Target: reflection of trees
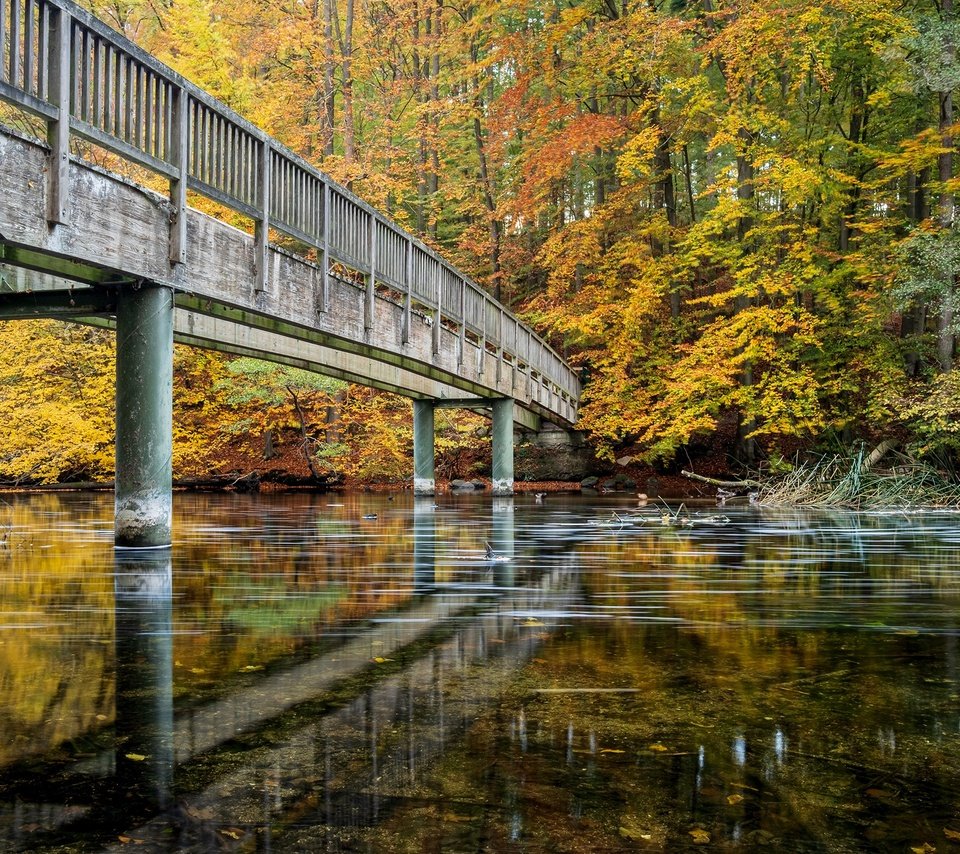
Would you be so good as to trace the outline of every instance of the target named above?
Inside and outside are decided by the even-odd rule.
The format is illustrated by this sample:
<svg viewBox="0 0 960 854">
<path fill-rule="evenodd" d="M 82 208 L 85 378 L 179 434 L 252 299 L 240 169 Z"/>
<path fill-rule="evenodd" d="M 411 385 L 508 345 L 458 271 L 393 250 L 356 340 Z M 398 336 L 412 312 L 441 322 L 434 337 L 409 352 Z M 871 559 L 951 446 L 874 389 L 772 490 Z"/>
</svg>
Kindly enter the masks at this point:
<svg viewBox="0 0 960 854">
<path fill-rule="evenodd" d="M 111 558 L 112 541 L 96 542 L 91 534 L 102 528 L 103 514 L 90 506 L 70 513 L 70 525 L 43 530 L 42 538 L 37 535 L 38 521 L 45 517 L 60 518 L 69 499 L 61 495 L 46 494 L 27 497 L 7 496 L 0 507 L 0 523 L 7 535 L 0 549 L 0 667 L 2 730 L 9 734 L 0 745 L 0 765 L 62 743 L 103 724 L 113 713 L 112 651 L 109 644 L 113 636 L 113 588 Z M 84 548 L 77 548 L 78 537 L 94 541 Z"/>
</svg>

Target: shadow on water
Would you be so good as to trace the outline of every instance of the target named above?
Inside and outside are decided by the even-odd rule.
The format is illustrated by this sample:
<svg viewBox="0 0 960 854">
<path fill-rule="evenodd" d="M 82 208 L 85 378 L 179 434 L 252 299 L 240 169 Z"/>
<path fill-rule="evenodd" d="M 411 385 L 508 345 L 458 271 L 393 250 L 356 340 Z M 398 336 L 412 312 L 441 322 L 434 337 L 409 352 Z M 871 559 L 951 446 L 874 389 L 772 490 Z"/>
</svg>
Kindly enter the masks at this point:
<svg viewBox="0 0 960 854">
<path fill-rule="evenodd" d="M 960 687 L 956 644 L 960 589 L 959 516 L 947 514 L 884 516 L 731 510 L 725 524 L 713 524 L 716 508 L 703 508 L 691 529 L 666 528 L 652 515 L 618 528 L 590 525 L 616 505 L 570 497 L 424 500 L 349 495 L 269 497 L 183 496 L 173 552 L 112 553 L 106 507 L 99 499 L 42 497 L 10 503 L 9 541 L 0 555 L 0 679 L 6 738 L 0 772 L 0 848 L 12 851 L 494 851 L 723 850 L 848 851 L 954 850 L 960 839 Z"/>
</svg>

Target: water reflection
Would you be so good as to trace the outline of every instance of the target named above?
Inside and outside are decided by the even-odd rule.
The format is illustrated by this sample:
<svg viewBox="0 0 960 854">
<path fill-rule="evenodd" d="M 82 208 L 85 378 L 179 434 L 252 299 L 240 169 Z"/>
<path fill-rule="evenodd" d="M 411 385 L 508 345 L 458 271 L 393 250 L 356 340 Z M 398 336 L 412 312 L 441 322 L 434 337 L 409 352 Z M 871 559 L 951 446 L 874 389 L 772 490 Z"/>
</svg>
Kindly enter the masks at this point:
<svg viewBox="0 0 960 854">
<path fill-rule="evenodd" d="M 7 727 L 0 776 L 0 849 L 15 851 L 145 850 L 158 851 L 687 850 L 703 845 L 797 851 L 946 850 L 960 838 L 960 696 L 956 643 L 960 582 L 956 515 L 834 516 L 728 509 L 730 524 L 673 531 L 646 521 L 616 529 L 588 524 L 609 513 L 609 500 L 440 497 L 434 500 L 349 496 L 177 496 L 177 540 L 171 556 L 113 554 L 110 499 L 41 495 L 0 506 L 10 519 L 10 547 L 0 554 L 0 712 Z M 485 559 L 485 541 L 505 560 Z"/>
<path fill-rule="evenodd" d="M 172 568 L 169 550 L 118 551 L 115 566 L 116 650 L 114 727 L 116 736 L 115 775 L 117 794 L 143 808 L 167 808 L 172 798 L 174 757 L 173 722 L 174 718 L 173 687 Z"/>
</svg>

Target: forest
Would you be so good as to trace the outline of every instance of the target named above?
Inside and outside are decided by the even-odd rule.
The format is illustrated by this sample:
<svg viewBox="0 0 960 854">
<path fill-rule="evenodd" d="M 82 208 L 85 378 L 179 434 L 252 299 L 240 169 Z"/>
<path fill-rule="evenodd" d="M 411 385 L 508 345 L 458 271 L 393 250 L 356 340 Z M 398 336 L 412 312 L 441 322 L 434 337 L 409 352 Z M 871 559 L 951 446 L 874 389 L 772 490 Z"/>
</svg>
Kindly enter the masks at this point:
<svg viewBox="0 0 960 854">
<path fill-rule="evenodd" d="M 960 248 L 954 213 L 960 26 L 952 0 L 565 0 L 85 0 L 91 11 L 434 246 L 530 323 L 582 372 L 585 383 L 579 426 L 602 459 L 624 455 L 666 472 L 712 457 L 729 471 L 786 470 L 811 454 L 882 443 L 952 473 L 960 447 L 960 367 L 954 367 L 960 310 L 954 307 Z M 386 394 L 256 362 L 177 348 L 175 394 L 175 470 L 182 478 L 220 469 L 242 446 L 263 459 L 292 450 L 311 476 L 392 481 L 408 476 L 410 404 Z M 112 333 L 45 321 L 0 325 L 0 347 L 19 356 L 0 365 L 0 481 L 21 483 L 108 479 L 112 470 Z M 483 420 L 462 414 L 438 424 L 438 450 L 451 475 L 467 476 L 488 437 Z M 78 153 L 95 161 L 105 155 L 93 148 Z"/>
</svg>

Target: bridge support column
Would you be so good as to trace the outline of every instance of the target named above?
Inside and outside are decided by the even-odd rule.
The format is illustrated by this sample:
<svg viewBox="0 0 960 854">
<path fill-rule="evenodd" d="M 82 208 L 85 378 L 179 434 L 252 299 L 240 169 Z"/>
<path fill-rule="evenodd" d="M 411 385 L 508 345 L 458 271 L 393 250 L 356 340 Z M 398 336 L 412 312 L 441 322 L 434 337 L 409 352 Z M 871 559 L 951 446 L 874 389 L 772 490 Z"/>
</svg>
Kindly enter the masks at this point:
<svg viewBox="0 0 960 854">
<path fill-rule="evenodd" d="M 414 477 L 414 494 L 427 496 L 435 494 L 434 453 L 435 419 L 434 415 L 435 405 L 432 400 L 413 400 Z"/>
<path fill-rule="evenodd" d="M 492 490 L 494 495 L 512 495 L 514 482 L 514 401 L 510 398 L 492 400 Z"/>
<path fill-rule="evenodd" d="M 164 547 L 171 544 L 172 510 L 172 387 L 173 365 L 173 294 L 170 288 L 146 285 L 135 289 L 121 289 L 118 294 L 116 336 L 116 455 L 115 500 L 115 543 L 117 547 L 136 548 Z"/>
</svg>

